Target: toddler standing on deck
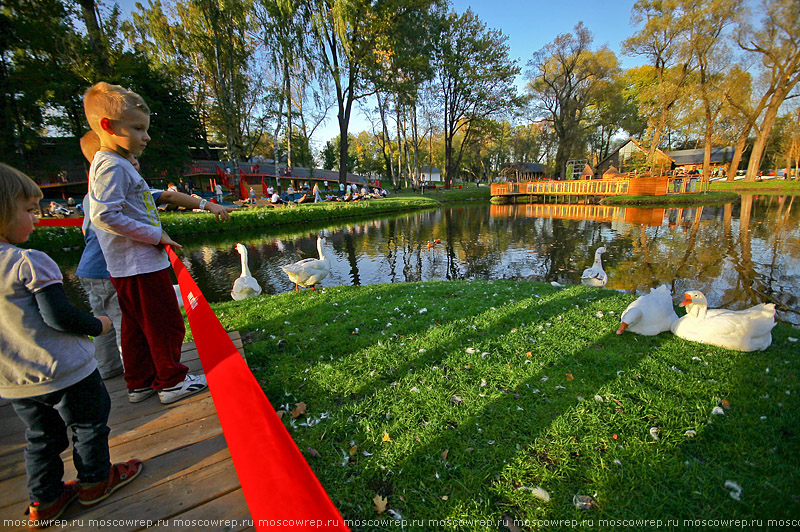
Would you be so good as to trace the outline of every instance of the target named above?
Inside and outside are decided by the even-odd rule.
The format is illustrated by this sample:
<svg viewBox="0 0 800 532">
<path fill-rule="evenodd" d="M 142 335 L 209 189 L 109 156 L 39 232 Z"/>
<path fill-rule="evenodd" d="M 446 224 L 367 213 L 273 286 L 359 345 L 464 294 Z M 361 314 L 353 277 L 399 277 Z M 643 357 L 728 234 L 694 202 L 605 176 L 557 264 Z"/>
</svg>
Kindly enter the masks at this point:
<svg viewBox="0 0 800 532">
<path fill-rule="evenodd" d="M 15 245 L 27 242 L 37 220 L 35 214 L 42 192 L 32 180 L 17 170 L 0 163 L 0 396 L 10 401 L 16 413 L 26 425 L 25 461 L 30 503 L 27 511 L 31 531 L 47 527 L 77 498 L 86 506 L 99 502 L 135 478 L 142 469 L 141 461 L 134 459 L 110 466 L 107 423 L 110 407 L 110 399 L 97 369 L 92 342 L 86 335 L 102 335 L 110 330 L 111 323 L 108 317 L 94 318 L 73 307 L 64 295 L 61 272 L 55 262 L 41 251 L 20 249 Z M 79 481 L 63 482 L 64 467 L 59 454 L 69 447 L 68 426 L 72 432 L 74 461 Z"/>
<path fill-rule="evenodd" d="M 114 286 L 122 312 L 122 349 L 129 400 L 136 404 L 157 392 L 162 403 L 168 404 L 207 389 L 205 375 L 188 375 L 188 368 L 180 362 L 181 347 L 185 333 L 184 324 L 175 298 L 169 271 L 170 264 L 162 244 L 180 248 L 162 228 L 160 218 L 149 187 L 127 158 L 140 156 L 149 141 L 150 112 L 146 104 L 138 94 L 118 86 L 101 82 L 89 88 L 84 97 L 84 107 L 89 124 L 99 137 L 101 146 L 91 165 L 89 180 L 90 216 Z M 206 207 L 203 199 L 198 208 Z"/>
</svg>

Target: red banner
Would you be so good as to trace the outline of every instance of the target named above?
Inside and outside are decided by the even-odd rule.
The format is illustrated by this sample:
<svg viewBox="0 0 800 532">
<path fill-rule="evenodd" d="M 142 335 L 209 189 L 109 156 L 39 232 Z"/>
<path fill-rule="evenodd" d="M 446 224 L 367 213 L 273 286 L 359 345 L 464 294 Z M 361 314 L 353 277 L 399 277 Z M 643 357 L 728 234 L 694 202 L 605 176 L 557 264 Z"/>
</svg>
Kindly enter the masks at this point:
<svg viewBox="0 0 800 532">
<path fill-rule="evenodd" d="M 81 227 L 83 223 L 83 217 L 79 218 L 40 218 L 35 225 L 43 227 Z"/>
<path fill-rule="evenodd" d="M 349 529 L 285 428 L 263 391 L 184 265 L 168 245 L 167 251 L 178 280 L 189 322 L 223 431 L 256 530 L 271 530 L 279 527 L 288 530 L 332 530 L 349 531 Z"/>
</svg>

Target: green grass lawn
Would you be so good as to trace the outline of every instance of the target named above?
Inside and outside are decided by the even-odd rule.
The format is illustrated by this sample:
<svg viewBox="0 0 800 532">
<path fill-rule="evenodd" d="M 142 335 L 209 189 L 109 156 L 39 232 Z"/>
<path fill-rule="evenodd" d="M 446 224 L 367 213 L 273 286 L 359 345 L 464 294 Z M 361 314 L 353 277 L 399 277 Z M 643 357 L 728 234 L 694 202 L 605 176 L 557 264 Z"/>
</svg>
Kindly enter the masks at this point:
<svg viewBox="0 0 800 532">
<path fill-rule="evenodd" d="M 449 190 L 439 186 L 435 189 L 427 189 L 423 194 L 405 189 L 398 193 L 397 196 L 404 197 L 424 197 L 433 199 L 442 203 L 460 201 L 481 199 L 490 200 L 490 188 L 487 184 L 478 187 L 473 183 L 471 184 L 461 184 L 462 188 L 458 188 L 458 184 L 453 185 Z"/>
<path fill-rule="evenodd" d="M 499 519 L 590 519 L 582 530 L 611 530 L 604 519 L 737 519 L 764 519 L 762 530 L 768 529 L 766 519 L 800 519 L 799 394 L 798 330 L 781 323 L 773 331 L 773 345 L 764 352 L 741 353 L 685 341 L 665 332 L 656 337 L 615 334 L 620 315 L 634 296 L 614 291 L 575 286 L 560 289 L 541 283 L 514 281 L 460 281 L 333 287 L 213 305 L 225 328 L 242 331 L 248 362 L 276 410 L 292 411 L 298 403 L 306 403 L 306 414 L 281 418 L 340 512 L 348 519 L 464 520 L 421 526 L 428 530 L 498 530 Z M 353 530 L 390 530 L 398 527 L 373 523 Z M 591 497 L 591 509 L 577 509 L 575 497 Z M 517 525 L 524 530 L 560 530 L 568 527 Z M 740 501 L 731 496 L 727 480 L 742 487 Z M 386 498 L 387 511 L 376 514 L 375 496 Z M 651 530 L 630 523 L 626 530 Z"/>
<path fill-rule="evenodd" d="M 758 182 L 750 182 L 736 181 L 732 182 L 720 181 L 712 182 L 710 185 L 711 190 L 743 192 L 765 194 L 773 193 L 786 194 L 800 194 L 800 181 L 796 180 L 781 180 L 774 179 Z"/>
</svg>

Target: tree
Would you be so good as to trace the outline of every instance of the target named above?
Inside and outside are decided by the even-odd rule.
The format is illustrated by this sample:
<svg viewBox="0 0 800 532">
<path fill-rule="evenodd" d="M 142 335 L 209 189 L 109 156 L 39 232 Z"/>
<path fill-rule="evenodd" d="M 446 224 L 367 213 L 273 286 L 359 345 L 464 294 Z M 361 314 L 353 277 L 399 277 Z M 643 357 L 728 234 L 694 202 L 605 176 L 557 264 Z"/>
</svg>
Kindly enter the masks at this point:
<svg viewBox="0 0 800 532">
<path fill-rule="evenodd" d="M 332 141 L 327 141 L 321 153 L 322 159 L 322 168 L 328 170 L 334 170 L 337 166 L 338 145 Z"/>
<path fill-rule="evenodd" d="M 679 0 L 637 0 L 633 8 L 632 21 L 635 25 L 644 22 L 643 28 L 623 43 L 624 54 L 633 55 L 641 55 L 649 58 L 652 64 L 655 83 L 651 86 L 642 88 L 642 100 L 649 104 L 640 106 L 640 113 L 647 118 L 652 136 L 647 160 L 651 162 L 651 170 L 655 169 L 655 151 L 660 143 L 662 134 L 667 126 L 673 108 L 680 98 L 684 83 L 693 69 L 692 52 L 686 41 L 687 21 L 678 5 Z"/>
<path fill-rule="evenodd" d="M 723 32 L 727 26 L 732 25 L 743 8 L 743 0 L 682 0 L 682 7 L 688 19 L 688 36 L 691 52 L 697 64 L 697 83 L 704 116 L 704 157 L 701 190 L 704 183 L 707 188 L 711 173 L 710 162 L 712 142 L 717 119 L 724 105 L 724 93 L 720 90 L 725 72 L 724 66 L 730 61 L 724 49 Z"/>
<path fill-rule="evenodd" d="M 518 65 L 510 59 L 506 36 L 496 30 L 488 30 L 469 8 L 462 16 L 452 13 L 445 18 L 443 29 L 439 37 L 433 59 L 440 91 L 439 100 L 443 111 L 445 152 L 444 185 L 449 186 L 458 172 L 466 145 L 470 142 L 474 127 L 479 121 L 509 111 L 519 104 L 513 79 L 519 72 Z M 454 140 L 459 132 L 463 136 L 460 147 L 454 145 Z"/>
<path fill-rule="evenodd" d="M 388 0 L 381 2 L 373 2 L 369 0 L 305 0 L 311 15 L 313 41 L 320 65 L 333 82 L 338 108 L 337 118 L 340 132 L 339 159 L 339 181 L 345 183 L 348 146 L 348 128 L 354 102 L 374 93 L 376 89 L 375 82 L 386 63 L 385 58 L 392 55 L 398 50 L 408 49 L 407 43 L 419 38 L 420 31 L 424 33 L 426 28 L 414 27 L 413 21 L 419 19 L 421 14 L 431 9 L 432 0 Z"/>
<path fill-rule="evenodd" d="M 127 87 L 141 95 L 151 109 L 151 122 L 150 135 L 153 140 L 148 146 L 141 158 L 141 163 L 148 178 L 163 175 L 180 175 L 184 167 L 191 159 L 189 147 L 198 145 L 202 140 L 202 129 L 193 108 L 187 98 L 183 88 L 166 74 L 153 68 L 143 56 L 129 52 L 125 52 L 113 61 L 110 67 L 114 73 L 108 80 Z"/>
<path fill-rule="evenodd" d="M 306 77 L 307 56 L 304 36 L 309 16 L 304 4 L 291 0 L 258 0 L 256 12 L 262 26 L 264 40 L 273 62 L 280 73 L 280 90 L 286 106 L 287 132 L 285 136 L 287 144 L 287 166 L 293 167 L 292 141 L 293 137 L 292 122 L 293 97 L 292 84 L 293 78 Z M 280 127 L 279 119 L 275 137 Z M 297 96 L 302 99 L 302 91 Z"/>
<path fill-rule="evenodd" d="M 751 118 L 756 135 L 747 170 L 745 181 L 755 181 L 759 170 L 769 136 L 780 107 L 790 94 L 800 79 L 800 5 L 796 0 L 771 0 L 762 2 L 763 17 L 761 27 L 757 30 L 752 30 L 745 21 L 739 28 L 739 46 L 744 50 L 758 56 L 763 70 L 762 78 L 766 89 Z M 759 125 L 756 119 L 764 113 Z"/>
<path fill-rule="evenodd" d="M 583 155 L 587 114 L 590 106 L 618 72 L 618 62 L 614 53 L 605 47 L 593 52 L 590 48 L 594 37 L 581 21 L 571 33 L 558 35 L 554 40 L 536 53 L 529 64 L 532 68 L 528 90 L 540 110 L 548 114 L 558 140 L 558 147 L 556 155 L 556 173 L 560 176 L 569 160 Z"/>
</svg>

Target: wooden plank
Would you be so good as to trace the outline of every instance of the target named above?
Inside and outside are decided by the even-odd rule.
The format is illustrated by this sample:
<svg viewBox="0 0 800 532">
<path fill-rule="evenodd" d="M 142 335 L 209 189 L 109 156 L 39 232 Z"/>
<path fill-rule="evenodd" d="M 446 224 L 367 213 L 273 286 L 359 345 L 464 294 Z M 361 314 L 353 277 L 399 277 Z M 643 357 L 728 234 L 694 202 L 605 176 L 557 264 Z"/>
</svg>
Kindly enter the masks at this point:
<svg viewBox="0 0 800 532">
<path fill-rule="evenodd" d="M 88 509 L 75 503 L 64 513 L 63 520 L 81 520 L 58 530 L 87 530 L 110 527 L 114 530 L 142 530 L 134 520 L 167 518 L 186 509 L 187 499 L 175 498 L 175 491 L 192 493 L 192 484 L 196 482 L 205 484 L 205 490 L 197 495 L 196 502 L 189 501 L 191 508 L 237 489 L 238 484 L 223 435 L 164 454 L 144 462 L 144 468 L 139 477 L 106 500 Z M 0 520 L 17 518 L 25 507 L 26 501 L 21 501 L 17 505 L 0 509 Z M 102 527 L 90 526 L 89 519 L 117 519 L 130 521 L 127 526 Z"/>
<path fill-rule="evenodd" d="M 119 462 L 135 457 L 146 460 L 167 452 L 222 434 L 222 430 L 215 412 L 213 415 L 184 424 L 168 428 L 157 433 L 148 438 L 141 438 L 131 441 L 123 441 L 119 444 L 109 445 L 110 449 L 112 462 Z M 24 463 L 20 454 L 17 462 L 24 467 L 14 467 L 7 473 L 15 476 L 5 476 L 4 480 L 0 481 L 0 492 L 9 494 L 1 504 L 7 504 L 23 500 L 27 497 Z M 71 452 L 67 451 L 62 457 L 65 469 L 65 479 L 76 478 L 77 474 L 73 464 Z"/>
<path fill-rule="evenodd" d="M 126 399 L 126 385 L 123 377 L 119 376 L 105 381 L 104 382 L 112 400 L 112 411 L 108 424 L 122 423 L 132 418 L 150 414 L 156 411 L 161 411 L 165 406 L 159 404 L 156 396 L 135 405 L 130 404 Z M 0 457 L 16 451 L 25 445 L 24 432 L 25 426 L 13 410 L 10 404 L 0 408 L 0 424 L 3 428 L 0 438 Z M 196 373 L 202 371 L 202 366 L 197 355 L 195 344 L 191 342 L 183 343 L 181 360 L 189 369 L 190 373 Z M 242 340 L 238 331 L 233 331 L 228 333 L 237 349 L 244 356 Z M 2 458 L 0 458 L 0 471 L 2 468 Z"/>
<path fill-rule="evenodd" d="M 245 498 L 240 488 L 192 509 L 174 516 L 164 523 L 147 529 L 156 531 L 173 532 L 195 532 L 199 530 L 222 530 L 236 532 L 253 529 L 251 516 L 247 508 Z"/>
<path fill-rule="evenodd" d="M 181 426 L 216 415 L 216 411 L 209 393 L 205 392 L 186 399 L 180 406 L 172 405 L 171 410 L 155 400 L 156 410 L 120 423 L 108 423 L 112 429 L 109 438 L 109 446 L 112 450 L 112 455 L 117 446 L 143 438 L 147 438 L 169 429 Z M 20 454 L 25 447 L 24 436 L 16 453 L 8 453 L 0 457 L 0 481 L 19 475 L 24 475 L 24 463 Z M 71 464 L 72 457 L 70 449 L 61 454 L 65 464 Z"/>
<path fill-rule="evenodd" d="M 112 528 L 116 530 L 142 530 L 133 520 L 145 516 L 153 520 L 173 518 L 187 512 L 196 519 L 240 519 L 243 525 L 235 530 L 249 528 L 249 523 L 244 522 L 249 516 L 209 391 L 170 405 L 162 405 L 155 396 L 141 403 L 131 404 L 128 400 L 122 376 L 107 382 L 112 400 L 112 410 L 109 422 L 111 429 L 109 444 L 112 462 L 123 461 L 133 456 L 145 461 L 145 469 L 139 478 L 106 501 L 88 510 L 75 504 L 64 514 L 64 519 L 78 519 L 74 527 L 66 526 L 61 530 L 84 530 L 99 526 L 88 524 L 87 518 L 127 520 L 133 525 Z M 27 502 L 26 480 L 23 457 L 24 429 L 20 421 L 17 425 L 5 424 L 0 440 L 0 521 L 18 519 Z M 183 358 L 192 372 L 201 369 L 193 343 L 184 344 Z M 69 449 L 62 456 L 65 466 L 65 478 L 75 478 L 76 474 Z M 238 350 L 242 353 L 241 338 L 235 330 L 231 335 Z M 20 531 L 27 528 L 20 523 Z"/>
</svg>

